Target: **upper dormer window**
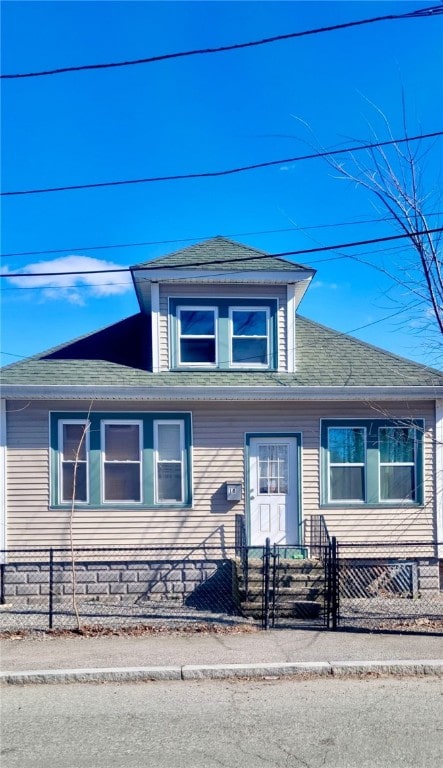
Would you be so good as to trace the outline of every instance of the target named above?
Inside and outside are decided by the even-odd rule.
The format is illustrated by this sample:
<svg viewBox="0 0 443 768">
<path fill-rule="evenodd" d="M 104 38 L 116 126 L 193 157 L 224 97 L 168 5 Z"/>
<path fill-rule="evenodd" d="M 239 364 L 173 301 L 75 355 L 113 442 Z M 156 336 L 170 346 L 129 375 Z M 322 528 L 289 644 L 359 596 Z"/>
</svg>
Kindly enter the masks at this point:
<svg viewBox="0 0 443 768">
<path fill-rule="evenodd" d="M 179 365 L 215 366 L 217 362 L 217 309 L 213 307 L 202 307 L 190 306 L 188 307 L 178 307 L 177 312 L 179 343 Z"/>
<path fill-rule="evenodd" d="M 242 308 L 234 307 L 229 309 L 230 319 L 230 340 L 231 362 L 232 366 L 251 367 L 269 367 L 269 344 L 270 338 L 269 309 L 249 307 Z"/>
<path fill-rule="evenodd" d="M 246 299 L 210 298 L 203 297 L 196 303 L 195 298 L 171 298 L 169 300 L 169 351 L 171 368 L 214 369 L 259 369 L 276 370 L 278 365 L 277 342 L 277 317 L 278 303 L 277 299 L 256 298 L 252 303 Z"/>
</svg>

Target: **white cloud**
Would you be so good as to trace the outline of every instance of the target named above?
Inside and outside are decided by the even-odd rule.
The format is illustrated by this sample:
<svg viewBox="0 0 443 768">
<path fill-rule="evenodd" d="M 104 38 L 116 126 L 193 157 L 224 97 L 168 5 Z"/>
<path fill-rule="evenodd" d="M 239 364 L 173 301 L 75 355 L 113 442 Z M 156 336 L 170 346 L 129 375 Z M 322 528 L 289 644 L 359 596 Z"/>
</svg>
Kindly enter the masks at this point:
<svg viewBox="0 0 443 768">
<path fill-rule="evenodd" d="M 109 272 L 105 270 L 122 269 L 121 265 L 107 261 L 84 256 L 69 255 L 51 260 L 33 263 L 14 271 L 27 272 L 30 276 L 23 277 L 14 277 L 14 272 L 5 266 L 3 273 L 8 275 L 8 281 L 15 286 L 22 288 L 41 288 L 41 295 L 48 300 L 63 300 L 74 304 L 83 305 L 87 297 L 107 297 L 113 295 L 123 294 L 129 291 L 132 285 L 131 277 L 129 272 Z M 65 274 L 70 272 L 83 272 L 77 275 Z M 48 272 L 57 274 L 45 276 Z M 90 272 L 99 272 L 94 275 Z"/>
<path fill-rule="evenodd" d="M 322 281 L 314 281 L 311 286 L 310 289 L 318 289 L 337 290 L 340 286 L 336 283 L 329 283 Z"/>
</svg>

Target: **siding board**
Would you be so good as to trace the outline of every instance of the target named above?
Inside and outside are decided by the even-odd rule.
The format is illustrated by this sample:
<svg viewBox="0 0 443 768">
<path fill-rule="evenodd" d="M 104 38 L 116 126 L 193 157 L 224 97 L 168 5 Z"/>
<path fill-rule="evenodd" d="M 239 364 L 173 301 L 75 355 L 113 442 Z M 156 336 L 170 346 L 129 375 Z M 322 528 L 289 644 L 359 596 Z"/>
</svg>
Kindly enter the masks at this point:
<svg viewBox="0 0 443 768">
<path fill-rule="evenodd" d="M 229 481 L 244 482 L 244 441 L 246 432 L 302 432 L 303 472 L 302 484 L 303 516 L 323 513 L 331 532 L 342 541 L 429 541 L 433 539 L 435 514 L 433 491 L 434 411 L 432 402 L 407 404 L 311 403 L 197 403 L 184 407 L 183 403 L 158 404 L 105 402 L 94 404 L 94 410 L 136 413 L 142 411 L 192 411 L 194 498 L 193 508 L 184 510 L 127 508 L 123 510 L 75 508 L 74 535 L 77 546 L 111 546 L 174 545 L 195 546 L 206 540 L 208 545 L 233 544 L 235 515 L 245 511 L 245 492 L 239 504 L 227 504 L 224 493 L 224 482 Z M 321 509 L 319 505 L 319 464 L 320 418 L 385 418 L 425 418 L 425 503 L 423 507 L 331 508 Z M 10 403 L 7 419 L 8 437 L 8 541 L 10 547 L 39 546 L 68 546 L 69 510 L 54 510 L 49 508 L 49 410 L 84 411 L 89 405 L 76 402 L 31 404 L 24 410 L 19 410 L 23 403 Z"/>
</svg>

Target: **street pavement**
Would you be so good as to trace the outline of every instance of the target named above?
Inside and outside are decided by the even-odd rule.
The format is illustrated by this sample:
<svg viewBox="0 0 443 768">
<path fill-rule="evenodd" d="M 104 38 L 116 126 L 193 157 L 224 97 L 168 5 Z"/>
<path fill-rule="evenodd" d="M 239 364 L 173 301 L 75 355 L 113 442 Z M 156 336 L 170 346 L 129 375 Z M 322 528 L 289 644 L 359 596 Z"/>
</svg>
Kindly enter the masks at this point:
<svg viewBox="0 0 443 768">
<path fill-rule="evenodd" d="M 243 767 L 248 768 L 401 768 L 433 768 L 443 764 L 442 717 L 443 701 L 441 680 L 420 678 L 334 679 L 307 679 L 248 681 L 200 681 L 158 682 L 150 684 L 92 684 L 52 686 L 9 686 L 2 691 L 2 768 L 197 768 Z"/>
<path fill-rule="evenodd" d="M 321 674 L 333 673 L 331 666 L 341 666 L 343 673 L 360 670 L 362 674 L 378 670 L 369 664 L 379 662 L 379 672 L 396 671 L 406 673 L 443 674 L 443 636 L 439 634 L 362 633 L 303 630 L 271 630 L 230 634 L 180 634 L 168 633 L 159 635 L 90 637 L 41 635 L 20 639 L 8 639 L 1 642 L 0 666 L 5 680 L 5 672 L 13 676 L 44 671 L 53 674 L 52 679 L 39 681 L 60 681 L 53 675 L 58 671 L 95 671 L 95 679 L 100 679 L 100 671 L 115 672 L 114 676 L 102 674 L 102 679 L 139 679 L 196 677 L 260 676 L 260 668 L 263 674 L 287 674 L 305 672 Z M 194 674 L 182 674 L 188 668 L 193 668 Z M 137 677 L 136 670 L 145 670 L 145 674 Z M 128 668 L 132 670 L 132 676 L 123 674 Z M 80 679 L 70 674 L 65 679 Z M 158 675 L 152 670 L 166 670 Z M 19 682 L 26 682 L 26 677 Z"/>
</svg>

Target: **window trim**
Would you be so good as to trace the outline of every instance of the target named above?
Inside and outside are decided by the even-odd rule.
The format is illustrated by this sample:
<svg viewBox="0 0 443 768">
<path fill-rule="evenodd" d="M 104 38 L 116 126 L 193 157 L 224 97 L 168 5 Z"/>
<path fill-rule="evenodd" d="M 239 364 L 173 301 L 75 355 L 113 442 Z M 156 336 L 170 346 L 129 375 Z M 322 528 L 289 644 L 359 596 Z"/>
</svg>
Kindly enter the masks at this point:
<svg viewBox="0 0 443 768">
<path fill-rule="evenodd" d="M 327 480 L 328 486 L 327 491 L 328 495 L 327 497 L 330 504 L 358 504 L 366 504 L 367 494 L 367 428 L 354 425 L 353 426 L 345 425 L 331 425 L 327 427 L 328 443 L 329 446 L 329 433 L 331 429 L 349 429 L 353 430 L 358 429 L 363 429 L 364 445 L 364 462 L 330 462 L 329 447 L 327 452 Z M 363 467 L 363 499 L 331 499 L 331 475 L 330 471 L 331 467 Z"/>
<path fill-rule="evenodd" d="M 48 423 L 49 433 L 49 496 L 48 503 L 49 509 L 69 509 L 72 505 L 71 501 L 61 501 L 60 488 L 60 466 L 59 459 L 60 433 L 60 422 L 72 421 L 83 423 L 89 420 L 88 439 L 88 455 L 89 461 L 87 474 L 88 492 L 88 502 L 75 502 L 81 509 L 126 511 L 130 508 L 139 509 L 193 509 L 193 438 L 192 411 L 138 411 L 49 411 Z M 143 425 L 142 450 L 142 496 L 140 502 L 104 502 L 102 489 L 101 428 L 100 424 L 102 420 L 114 422 L 140 421 Z M 183 447 L 184 453 L 183 476 L 183 502 L 155 504 L 154 487 L 154 423 L 157 419 L 160 422 L 181 421 L 183 425 Z"/>
<path fill-rule="evenodd" d="M 176 309 L 177 339 L 177 355 L 178 367 L 183 368 L 207 368 L 214 369 L 218 367 L 218 345 L 219 341 L 218 322 L 218 308 L 214 306 L 188 305 L 178 305 Z M 214 318 L 214 335 L 204 335 L 204 334 L 189 336 L 184 336 L 181 332 L 181 311 L 212 311 Z M 215 351 L 215 363 L 195 362 L 183 362 L 181 359 L 181 342 L 183 338 L 194 339 L 214 339 Z"/>
<path fill-rule="evenodd" d="M 277 297 L 269 297 L 258 296 L 253 298 L 239 297 L 224 297 L 204 296 L 196 301 L 196 297 L 181 297 L 177 295 L 168 297 L 168 362 L 170 370 L 200 370 L 204 371 L 213 370 L 221 370 L 225 371 L 234 370 L 266 370 L 277 371 L 279 360 L 279 315 L 280 303 Z M 267 309 L 269 313 L 268 336 L 268 365 L 247 364 L 232 364 L 231 360 L 230 343 L 231 336 L 229 310 L 232 307 L 242 310 L 247 307 L 257 309 Z M 180 363 L 179 356 L 179 349 L 180 339 L 177 312 L 178 308 L 186 310 L 189 306 L 195 309 L 216 308 L 217 314 L 216 365 Z"/>
<path fill-rule="evenodd" d="M 143 421 L 134 419 L 122 420 L 117 420 L 108 418 L 100 420 L 100 461 L 101 465 L 100 478 L 100 499 L 102 504 L 106 504 L 139 505 L 143 503 L 143 446 L 144 442 L 143 437 Z M 105 464 L 138 464 L 139 468 L 139 500 L 118 500 L 106 499 Z M 133 425 L 139 427 L 139 461 L 106 461 L 106 426 L 112 426 L 114 425 Z"/>
<path fill-rule="evenodd" d="M 414 471 L 413 478 L 413 486 L 416 496 L 418 495 L 417 470 L 417 462 L 418 442 L 415 434 L 414 436 L 413 441 L 413 461 L 407 462 L 382 462 L 380 456 L 379 461 L 379 493 L 380 501 L 384 502 L 387 501 L 390 503 L 403 503 L 404 499 L 382 499 L 381 492 L 382 483 L 381 480 L 381 467 L 395 467 L 402 466 L 413 467 Z M 406 428 L 411 429 L 410 425 L 395 425 L 391 426 L 378 426 L 378 441 L 380 445 L 380 431 L 383 429 L 390 430 Z M 416 499 L 414 499 L 409 503 L 414 503 Z"/>
<path fill-rule="evenodd" d="M 424 442 L 425 420 L 421 418 L 361 418 L 351 419 L 334 417 L 320 419 L 320 508 L 390 508 L 395 506 L 404 508 L 422 507 L 424 503 Z M 348 427 L 366 427 L 365 482 L 365 502 L 330 500 L 329 469 L 328 431 L 329 427 Z M 415 430 L 415 460 L 416 498 L 412 500 L 403 499 L 397 500 L 387 500 L 381 499 L 380 477 L 380 450 L 379 431 L 380 427 L 407 427 Z"/>
<path fill-rule="evenodd" d="M 89 446 L 89 440 L 90 422 L 86 419 L 66 418 L 58 421 L 58 446 L 60 447 L 57 453 L 57 470 L 58 474 L 57 491 L 57 496 L 63 505 L 72 504 L 72 499 L 63 500 L 63 465 L 64 461 L 63 438 L 63 427 L 67 424 L 77 424 L 85 427 L 85 452 L 86 458 L 84 462 L 86 465 L 86 500 L 75 500 L 75 504 L 88 505 L 90 497 L 89 480 L 89 469 L 90 465 Z"/>
<path fill-rule="evenodd" d="M 229 367 L 233 369 L 254 369 L 269 370 L 271 361 L 271 337 L 270 310 L 270 306 L 258 306 L 254 305 L 246 306 L 240 306 L 230 305 L 228 310 L 229 326 L 228 324 L 229 346 Z M 247 363 L 238 362 L 234 362 L 233 357 L 234 338 L 262 339 L 266 337 L 266 357 L 267 363 L 255 363 L 251 362 Z M 266 336 L 260 335 L 261 336 L 254 335 L 240 336 L 234 334 L 233 319 L 233 313 L 237 311 L 252 312 L 264 312 L 266 317 Z"/>
<path fill-rule="evenodd" d="M 183 420 L 169 420 L 166 422 L 162 419 L 156 419 L 153 423 L 153 430 L 154 442 L 153 449 L 154 471 L 154 501 L 156 505 L 165 506 L 178 503 L 182 504 L 185 497 L 185 479 L 186 463 L 184 437 L 184 424 Z M 157 471 L 159 463 L 158 450 L 158 427 L 165 424 L 172 425 L 179 425 L 180 429 L 180 462 L 175 461 L 170 463 L 180 463 L 181 473 L 181 500 L 159 500 L 158 495 L 158 475 Z"/>
</svg>

